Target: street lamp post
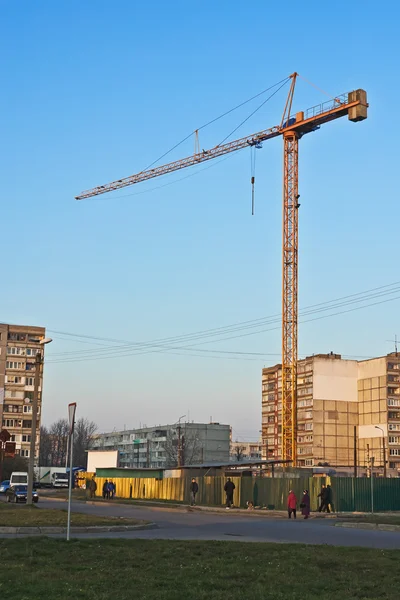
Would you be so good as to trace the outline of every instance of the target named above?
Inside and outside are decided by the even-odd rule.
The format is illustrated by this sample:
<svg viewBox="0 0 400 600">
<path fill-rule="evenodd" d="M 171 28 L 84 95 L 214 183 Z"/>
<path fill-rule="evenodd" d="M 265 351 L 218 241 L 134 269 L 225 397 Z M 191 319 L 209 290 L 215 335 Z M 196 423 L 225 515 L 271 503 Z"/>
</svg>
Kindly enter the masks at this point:
<svg viewBox="0 0 400 600">
<path fill-rule="evenodd" d="M 385 479 L 387 475 L 386 464 L 386 457 L 385 438 L 385 434 L 384 429 L 378 426 L 375 426 L 375 428 L 379 429 L 382 433 L 382 441 L 383 461 L 383 475 Z"/>
<path fill-rule="evenodd" d="M 181 438 L 181 428 L 180 421 L 187 415 L 182 415 L 178 420 L 178 445 L 177 462 L 177 466 L 180 467 L 182 466 L 182 457 Z"/>
<path fill-rule="evenodd" d="M 34 387 L 32 409 L 31 434 L 30 447 L 30 451 L 28 467 L 28 475 L 27 504 L 32 505 L 33 486 L 36 444 L 37 415 L 38 411 L 38 402 L 40 382 L 41 369 L 43 362 L 41 349 L 36 353 L 35 364 L 35 370 Z M 39 341 L 39 344 L 43 345 L 51 343 L 52 339 L 50 338 L 46 338 Z"/>
</svg>

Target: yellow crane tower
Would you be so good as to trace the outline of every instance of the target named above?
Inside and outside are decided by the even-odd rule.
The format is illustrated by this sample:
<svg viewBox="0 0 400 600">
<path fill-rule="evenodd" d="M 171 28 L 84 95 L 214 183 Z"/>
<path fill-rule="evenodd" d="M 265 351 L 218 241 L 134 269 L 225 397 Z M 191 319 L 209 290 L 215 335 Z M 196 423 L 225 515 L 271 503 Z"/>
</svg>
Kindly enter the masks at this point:
<svg viewBox="0 0 400 600">
<path fill-rule="evenodd" d="M 282 135 L 284 144 L 283 211 L 282 286 L 282 459 L 296 463 L 297 455 L 296 443 L 297 439 L 297 369 L 298 347 L 298 210 L 299 206 L 298 181 L 298 141 L 304 135 L 319 129 L 321 125 L 347 115 L 350 121 L 357 122 L 366 119 L 368 106 L 366 93 L 362 88 L 338 96 L 329 101 L 293 115 L 291 113 L 296 81 L 298 74 L 294 72 L 290 77 L 291 83 L 280 125 L 247 136 L 201 152 L 197 141 L 194 154 L 158 167 L 147 169 L 136 174 L 83 192 L 75 198 L 80 200 L 109 192 L 207 161 L 247 147 L 258 146 L 264 141 Z"/>
</svg>

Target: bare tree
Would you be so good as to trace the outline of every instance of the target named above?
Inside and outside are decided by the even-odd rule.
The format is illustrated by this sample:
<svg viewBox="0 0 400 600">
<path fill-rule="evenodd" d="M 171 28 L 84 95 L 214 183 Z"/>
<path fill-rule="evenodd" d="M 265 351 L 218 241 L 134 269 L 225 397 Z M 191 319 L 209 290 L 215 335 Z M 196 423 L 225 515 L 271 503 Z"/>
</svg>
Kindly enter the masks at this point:
<svg viewBox="0 0 400 600">
<path fill-rule="evenodd" d="M 77 466 L 87 467 L 87 452 L 92 446 L 94 435 L 97 430 L 97 425 L 93 422 L 81 417 L 76 423 L 74 434 L 74 464 Z"/>
<path fill-rule="evenodd" d="M 182 425 L 180 435 L 178 430 L 169 430 L 167 434 L 167 438 L 164 446 L 166 454 L 166 463 L 167 467 L 172 468 L 177 467 L 179 463 L 178 456 L 180 450 L 181 462 L 181 466 L 195 464 L 202 461 L 203 447 L 197 430 L 188 430 Z"/>
<path fill-rule="evenodd" d="M 244 458 L 245 454 L 245 447 L 243 446 L 238 446 L 240 445 L 236 446 L 235 445 L 234 454 L 235 458 L 237 462 L 239 462 Z"/>
<path fill-rule="evenodd" d="M 39 460 L 40 466 L 65 466 L 67 462 L 69 431 L 69 424 L 67 419 L 59 419 L 48 428 L 44 426 L 41 427 L 41 434 Z M 74 465 L 86 468 L 87 464 L 87 454 L 86 450 L 90 449 L 97 427 L 95 423 L 84 418 L 80 418 L 75 424 L 74 443 Z"/>
</svg>

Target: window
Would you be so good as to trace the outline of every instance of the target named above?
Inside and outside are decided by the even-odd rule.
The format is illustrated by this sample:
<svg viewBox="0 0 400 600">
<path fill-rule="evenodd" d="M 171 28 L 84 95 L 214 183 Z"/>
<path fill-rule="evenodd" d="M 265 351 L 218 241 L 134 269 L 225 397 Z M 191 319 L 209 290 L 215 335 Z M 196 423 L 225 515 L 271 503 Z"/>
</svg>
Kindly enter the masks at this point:
<svg viewBox="0 0 400 600">
<path fill-rule="evenodd" d="M 388 418 L 391 419 L 400 419 L 400 412 L 389 412 L 388 414 Z"/>
<path fill-rule="evenodd" d="M 389 452 L 390 456 L 400 456 L 400 449 L 398 448 L 390 448 Z"/>
<path fill-rule="evenodd" d="M 31 362 L 27 362 L 25 366 L 25 368 L 27 371 L 31 371 L 35 370 L 35 363 Z"/>
<path fill-rule="evenodd" d="M 4 412 L 15 413 L 22 413 L 22 406 L 14 405 L 5 405 L 4 408 Z"/>
<path fill-rule="evenodd" d="M 24 382 L 24 378 L 19 376 L 7 375 L 5 377 L 5 383 L 16 384 L 23 384 Z"/>
<path fill-rule="evenodd" d="M 305 426 L 305 430 L 309 431 L 312 430 L 313 430 L 313 423 L 306 423 Z"/>
<path fill-rule="evenodd" d="M 40 349 L 28 348 L 26 350 L 26 355 L 29 356 L 36 356 L 40 351 Z"/>
<path fill-rule="evenodd" d="M 7 354 L 10 355 L 19 355 L 23 354 L 23 349 L 19 347 L 9 346 L 7 346 Z"/>
<path fill-rule="evenodd" d="M 25 385 L 28 386 L 33 386 L 34 384 L 34 377 L 26 377 Z"/>
<path fill-rule="evenodd" d="M 389 398 L 388 401 L 388 406 L 393 406 L 397 407 L 400 406 L 400 399 Z"/>
<path fill-rule="evenodd" d="M 306 459 L 305 462 L 305 466 L 313 466 L 314 462 L 313 459 Z"/>
<path fill-rule="evenodd" d="M 26 413 L 32 413 L 32 406 L 30 405 L 24 405 L 23 408 L 23 412 Z"/>
<path fill-rule="evenodd" d="M 23 420 L 22 427 L 25 428 L 31 428 L 32 424 L 32 421 L 30 420 Z"/>
<path fill-rule="evenodd" d="M 389 424 L 388 427 L 389 431 L 400 431 L 400 424 Z"/>
<path fill-rule="evenodd" d="M 27 337 L 25 333 L 8 332 L 8 340 L 17 341 L 26 341 L 26 337 Z"/>
<path fill-rule="evenodd" d="M 389 468 L 391 469 L 395 469 L 397 468 L 399 463 L 393 462 L 389 462 Z"/>
<path fill-rule="evenodd" d="M 25 434 L 23 434 L 22 437 L 22 442 L 25 443 L 23 442 L 27 443 L 31 441 L 31 435 Z"/>
<path fill-rule="evenodd" d="M 388 370 L 400 370 L 400 363 L 388 363 Z M 0 338 L 1 340 L 1 336 Z"/>
<path fill-rule="evenodd" d="M 29 458 L 30 453 L 29 449 L 21 449 L 20 452 L 20 456 L 22 457 Z"/>
<path fill-rule="evenodd" d="M 10 427 L 14 427 L 15 420 L 13 419 L 4 419 L 3 422 L 3 426 L 7 427 L 6 428 Z"/>
<path fill-rule="evenodd" d="M 6 361 L 6 368 L 13 369 L 22 369 L 24 368 L 22 362 Z"/>
<path fill-rule="evenodd" d="M 398 436 L 389 436 L 388 441 L 389 439 L 389 444 L 400 444 L 400 437 Z"/>
</svg>

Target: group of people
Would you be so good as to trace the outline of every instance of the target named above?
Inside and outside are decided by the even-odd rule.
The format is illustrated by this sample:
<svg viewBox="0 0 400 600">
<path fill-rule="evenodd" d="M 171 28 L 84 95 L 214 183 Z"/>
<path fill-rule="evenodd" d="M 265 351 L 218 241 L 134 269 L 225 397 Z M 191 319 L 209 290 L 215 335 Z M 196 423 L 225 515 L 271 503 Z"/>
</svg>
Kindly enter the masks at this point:
<svg viewBox="0 0 400 600">
<path fill-rule="evenodd" d="M 116 492 L 116 487 L 115 483 L 106 479 L 103 485 L 102 491 L 102 495 L 103 499 L 114 499 Z M 90 498 L 95 498 L 97 489 L 97 484 L 93 476 L 89 483 L 89 488 Z"/>
<path fill-rule="evenodd" d="M 103 492 L 103 499 L 113 499 L 115 495 L 116 491 L 116 487 L 115 483 L 106 479 L 103 485 L 102 494 Z"/>
<path fill-rule="evenodd" d="M 226 510 L 230 509 L 233 504 L 233 497 L 235 488 L 235 484 L 228 478 L 225 484 L 224 489 L 226 497 Z M 196 502 L 196 496 L 198 492 L 199 488 L 198 484 L 195 478 L 192 479 L 190 486 L 190 502 L 191 506 L 195 506 Z"/>
<path fill-rule="evenodd" d="M 322 485 L 321 491 L 317 496 L 320 500 L 318 508 L 318 512 L 325 512 L 329 513 L 334 510 L 332 494 L 332 489 L 330 485 Z M 289 520 L 292 516 L 296 519 L 298 500 L 293 490 L 290 490 L 287 502 L 288 514 Z M 300 504 L 301 513 L 306 520 L 309 516 L 311 510 L 310 505 L 310 498 L 308 490 L 304 490 Z"/>
<path fill-rule="evenodd" d="M 296 496 L 293 490 L 290 490 L 287 503 L 288 509 L 288 514 L 289 520 L 293 516 L 296 520 L 297 510 L 297 505 L 298 501 Z M 304 490 L 300 505 L 301 512 L 304 517 L 304 519 L 308 519 L 310 514 L 310 498 L 308 490 Z"/>
<path fill-rule="evenodd" d="M 320 494 L 317 495 L 320 499 L 320 503 L 318 508 L 318 512 L 328 512 L 326 513 L 334 512 L 332 489 L 329 483 L 327 486 L 323 485 L 322 486 Z"/>
</svg>

